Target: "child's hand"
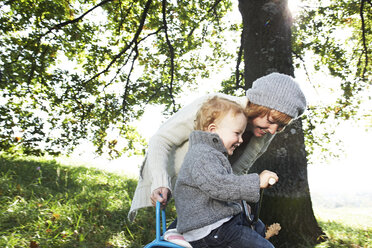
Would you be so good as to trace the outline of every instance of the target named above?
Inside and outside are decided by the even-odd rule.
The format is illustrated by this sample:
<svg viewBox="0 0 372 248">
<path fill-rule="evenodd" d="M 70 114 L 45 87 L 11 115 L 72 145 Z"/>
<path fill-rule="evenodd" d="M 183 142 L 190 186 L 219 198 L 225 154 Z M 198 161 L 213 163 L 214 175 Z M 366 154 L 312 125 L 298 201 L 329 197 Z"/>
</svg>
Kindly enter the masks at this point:
<svg viewBox="0 0 372 248">
<path fill-rule="evenodd" d="M 264 171 L 260 173 L 259 178 L 260 176 L 260 188 L 268 188 L 268 187 L 273 185 L 274 184 L 278 181 L 278 177 L 276 173 L 273 172 L 268 170 L 264 170 Z"/>
</svg>

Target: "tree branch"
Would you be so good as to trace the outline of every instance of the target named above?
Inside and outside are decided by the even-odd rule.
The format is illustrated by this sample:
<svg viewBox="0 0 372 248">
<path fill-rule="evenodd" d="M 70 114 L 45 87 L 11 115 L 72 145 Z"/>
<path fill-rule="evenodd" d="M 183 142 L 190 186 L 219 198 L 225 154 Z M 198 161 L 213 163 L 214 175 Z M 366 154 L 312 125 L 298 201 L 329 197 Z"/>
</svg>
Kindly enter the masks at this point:
<svg viewBox="0 0 372 248">
<path fill-rule="evenodd" d="M 106 66 L 106 68 L 101 71 L 97 74 L 95 75 L 91 78 L 85 81 L 84 84 L 85 84 L 97 78 L 101 75 L 109 71 L 109 70 L 113 65 L 122 55 L 126 53 L 129 48 L 136 42 L 143 29 L 144 24 L 150 7 L 152 0 L 148 0 L 145 5 L 144 10 L 141 15 L 141 20 L 136 32 L 133 38 L 129 44 L 125 46 L 125 48 L 113 58 L 111 62 Z"/>
<path fill-rule="evenodd" d="M 122 65 L 117 71 L 115 75 L 109 82 L 104 85 L 104 89 L 105 88 L 112 84 L 117 77 L 120 73 L 122 69 L 126 66 L 129 61 L 134 50 L 136 49 L 137 52 L 137 46 L 136 44 L 135 48 L 132 49 L 128 55 L 127 59 L 126 60 Z M 138 56 L 137 55 L 132 59 L 132 62 L 133 64 Z"/>
<path fill-rule="evenodd" d="M 56 25 L 49 29 L 46 33 L 42 34 L 38 37 L 36 42 L 37 46 L 37 48 L 39 48 L 42 37 L 43 37 L 55 30 L 59 29 L 67 25 L 78 22 L 84 18 L 87 14 L 91 12 L 95 9 L 109 2 L 114 1 L 112 0 L 103 0 L 102 2 L 97 5 L 93 7 L 83 14 L 77 18 L 75 19 L 60 23 Z M 32 76 L 33 78 L 36 67 L 35 69 L 35 61 L 33 61 L 33 64 L 30 71 L 29 76 L 28 82 L 31 82 Z M 38 52 L 38 51 L 35 47 L 33 54 L 33 55 L 36 59 L 36 56 Z"/>
<path fill-rule="evenodd" d="M 123 24 L 131 10 L 134 5 L 134 3 L 136 2 L 132 1 L 130 6 L 129 6 L 127 10 L 129 10 L 123 15 L 125 16 L 121 16 L 120 20 L 120 24 L 118 26 L 118 32 L 120 33 L 121 28 L 123 25 Z M 122 9 L 120 9 L 120 13 L 122 13 L 122 11 L 121 11 Z"/>
<path fill-rule="evenodd" d="M 124 124 L 126 122 L 125 117 L 126 107 L 126 103 L 125 101 L 127 97 L 129 85 L 130 83 L 130 77 L 134 69 L 134 64 L 138 56 L 138 53 L 137 44 L 136 44 L 134 49 L 132 50 L 135 50 L 135 55 L 132 61 L 131 67 L 127 76 L 126 84 L 125 86 L 125 90 L 123 94 L 122 106 L 123 120 Z"/>
<path fill-rule="evenodd" d="M 146 36 L 138 41 L 138 44 L 149 37 L 153 35 L 158 34 L 163 28 L 164 30 L 164 26 L 161 26 L 157 31 L 150 33 Z"/>
<path fill-rule="evenodd" d="M 103 0 L 102 2 L 88 10 L 88 11 L 81 15 L 77 18 L 60 23 L 56 25 L 51 28 L 44 34 L 41 36 L 45 36 L 50 33 L 54 30 L 60 29 L 61 28 L 67 25 L 78 22 L 84 18 L 84 17 L 95 9 L 101 6 L 102 6 L 107 3 L 112 1 L 114 0 Z"/>
<path fill-rule="evenodd" d="M 174 112 L 176 111 L 175 106 L 176 106 L 175 101 L 173 94 L 173 90 L 174 74 L 174 60 L 175 56 L 174 49 L 173 45 L 172 45 L 168 35 L 168 28 L 166 18 L 166 0 L 162 0 L 162 11 L 163 19 L 164 31 L 166 39 L 167 44 L 169 49 L 170 55 L 171 64 L 170 65 L 170 83 L 168 87 L 171 99 L 172 99 L 173 106 L 173 110 Z"/>
<path fill-rule="evenodd" d="M 366 0 L 361 0 L 360 13 L 361 20 L 362 24 L 361 26 L 362 30 L 362 35 L 363 49 L 365 56 L 365 63 L 364 68 L 362 73 L 362 77 L 363 79 L 365 78 L 365 74 L 367 70 L 368 64 L 368 59 L 369 61 L 368 54 L 368 50 L 366 42 L 366 32 L 365 27 L 364 12 L 363 14 L 364 8 L 364 4 Z"/>
<path fill-rule="evenodd" d="M 138 52 L 138 45 L 144 40 L 151 36 L 156 34 L 160 32 L 163 27 L 161 27 L 156 31 L 154 32 L 149 34 L 145 37 L 141 39 L 137 42 L 135 42 L 135 46 L 128 55 L 128 57 L 124 63 L 122 65 L 117 71 L 115 75 L 110 81 L 110 82 L 104 85 L 104 89 L 105 88 L 112 84 L 113 82 L 117 77 L 123 69 L 127 64 L 128 63 L 131 56 L 134 50 L 136 52 L 136 56 L 132 59 L 132 63 L 134 63 L 138 57 L 139 53 Z"/>
<path fill-rule="evenodd" d="M 292 49 L 292 52 L 296 57 L 297 58 L 301 60 L 307 77 L 310 83 L 317 94 L 318 96 L 319 94 L 316 88 L 312 82 L 312 81 L 308 72 L 304 59 L 298 54 L 294 51 Z"/>
<path fill-rule="evenodd" d="M 204 21 L 206 18 L 207 14 L 208 14 L 213 11 L 214 11 L 214 10 L 222 0 L 216 0 L 212 7 L 208 10 L 206 15 L 203 16 L 200 20 L 200 22 Z M 196 26 L 192 28 L 192 29 L 187 36 L 188 37 L 192 36 L 193 32 L 195 31 L 197 27 Z"/>
<path fill-rule="evenodd" d="M 240 88 L 241 76 L 240 78 L 241 74 L 239 68 L 242 60 L 243 52 L 243 41 L 244 43 L 243 36 L 243 32 L 242 30 L 241 37 L 241 42 L 238 54 L 236 68 L 235 73 L 236 81 L 235 85 L 236 84 L 235 88 L 238 89 Z"/>
</svg>

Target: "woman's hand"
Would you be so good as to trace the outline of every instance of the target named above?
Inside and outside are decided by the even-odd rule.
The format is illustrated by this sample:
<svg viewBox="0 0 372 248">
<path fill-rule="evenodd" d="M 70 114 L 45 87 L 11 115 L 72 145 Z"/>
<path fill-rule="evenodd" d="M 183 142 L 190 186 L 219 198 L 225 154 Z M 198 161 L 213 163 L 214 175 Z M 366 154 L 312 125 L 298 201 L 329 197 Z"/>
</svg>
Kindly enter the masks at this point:
<svg viewBox="0 0 372 248">
<path fill-rule="evenodd" d="M 266 188 L 273 185 L 274 184 L 278 181 L 278 177 L 276 173 L 273 172 L 268 170 L 263 170 L 265 171 L 261 172 L 259 176 L 260 180 L 260 187 L 261 189 Z"/>
<path fill-rule="evenodd" d="M 153 206 L 156 206 L 156 202 L 159 201 L 164 207 L 167 203 L 168 198 L 170 195 L 170 190 L 168 188 L 164 187 L 161 187 L 154 190 L 151 195 L 151 201 Z"/>
</svg>

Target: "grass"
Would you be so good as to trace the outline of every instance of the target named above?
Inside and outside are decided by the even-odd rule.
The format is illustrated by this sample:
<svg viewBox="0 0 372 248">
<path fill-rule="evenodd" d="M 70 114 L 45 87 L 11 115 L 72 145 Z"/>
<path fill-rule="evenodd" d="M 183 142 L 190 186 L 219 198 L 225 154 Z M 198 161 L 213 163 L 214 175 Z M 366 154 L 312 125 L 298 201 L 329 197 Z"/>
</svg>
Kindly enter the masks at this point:
<svg viewBox="0 0 372 248">
<path fill-rule="evenodd" d="M 83 167 L 70 167 L 61 165 L 53 160 L 29 159 L 14 159 L 0 156 L 0 247 L 64 247 L 68 248 L 75 247 L 140 247 L 154 238 L 154 209 L 142 210 L 134 223 L 128 223 L 127 215 L 136 184 L 135 180 Z"/>
<path fill-rule="evenodd" d="M 316 208 L 314 211 L 319 224 L 325 232 L 328 237 L 328 240 L 316 246 L 316 248 L 335 247 L 346 247 L 357 248 L 359 247 L 368 248 L 372 247 L 372 208 L 356 208 L 342 207 L 340 208 Z"/>
<path fill-rule="evenodd" d="M 315 246 L 317 248 L 338 248 L 342 247 L 353 248 L 358 248 L 362 247 L 364 248 L 368 248 L 372 247 L 372 227 L 366 228 L 361 228 L 353 227 L 341 224 L 339 222 L 331 221 L 326 221 L 318 220 L 318 222 L 329 239 L 324 242 Z"/>
<path fill-rule="evenodd" d="M 13 158 L 2 156 L 0 160 L 0 247 L 9 248 L 14 247 L 47 248 L 51 247 L 108 248 L 130 247 L 135 248 L 140 247 L 154 239 L 155 233 L 154 222 L 155 217 L 153 208 L 140 211 L 135 221 L 131 223 L 126 219 L 136 185 L 136 180 L 90 168 L 75 166 L 65 166 L 52 160 L 29 158 Z M 328 240 L 316 246 L 317 248 L 330 247 L 372 247 L 372 229 L 370 219 L 364 218 L 366 225 L 349 225 L 340 221 L 329 220 L 322 216 L 317 216 L 319 223 L 328 236 Z M 173 219 L 175 211 L 173 204 L 167 213 L 169 222 Z M 326 211 L 320 211 L 321 214 L 326 215 Z"/>
</svg>

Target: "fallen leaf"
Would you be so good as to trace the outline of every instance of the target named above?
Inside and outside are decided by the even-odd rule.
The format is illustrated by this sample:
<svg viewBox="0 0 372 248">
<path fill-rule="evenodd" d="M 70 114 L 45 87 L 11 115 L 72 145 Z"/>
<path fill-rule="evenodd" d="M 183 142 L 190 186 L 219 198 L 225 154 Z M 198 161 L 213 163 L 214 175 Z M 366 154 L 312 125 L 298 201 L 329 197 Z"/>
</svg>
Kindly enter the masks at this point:
<svg viewBox="0 0 372 248">
<path fill-rule="evenodd" d="M 271 237 L 275 235 L 279 235 L 278 234 L 281 229 L 281 227 L 279 223 L 274 223 L 268 227 L 266 232 L 266 236 L 265 239 L 269 239 Z"/>
<path fill-rule="evenodd" d="M 54 213 L 52 215 L 52 219 L 51 217 L 52 221 L 58 220 L 60 218 L 60 214 Z"/>
<path fill-rule="evenodd" d="M 35 241 L 30 241 L 30 246 L 28 247 L 33 248 L 40 248 L 39 244 Z"/>
</svg>

